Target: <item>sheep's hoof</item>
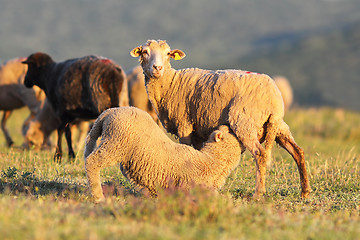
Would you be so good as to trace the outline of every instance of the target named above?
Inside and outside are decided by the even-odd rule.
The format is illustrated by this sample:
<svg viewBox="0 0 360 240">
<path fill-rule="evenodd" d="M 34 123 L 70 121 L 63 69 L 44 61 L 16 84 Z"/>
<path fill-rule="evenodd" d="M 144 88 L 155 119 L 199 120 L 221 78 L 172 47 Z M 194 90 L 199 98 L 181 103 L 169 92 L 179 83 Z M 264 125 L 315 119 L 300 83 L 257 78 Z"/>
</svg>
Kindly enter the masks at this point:
<svg viewBox="0 0 360 240">
<path fill-rule="evenodd" d="M 101 198 L 94 199 L 96 200 L 94 201 L 96 204 L 100 204 L 105 202 L 105 197 L 101 197 Z"/>
<path fill-rule="evenodd" d="M 301 198 L 305 199 L 309 197 L 311 190 L 310 188 L 310 190 L 306 190 L 301 192 Z"/>
<path fill-rule="evenodd" d="M 253 196 L 253 200 L 258 201 L 260 201 L 262 199 L 263 195 L 264 194 L 258 193 L 255 192 Z"/>
<path fill-rule="evenodd" d="M 60 153 L 55 153 L 54 158 L 54 162 L 59 163 L 61 163 L 62 158 L 62 154 Z"/>
<path fill-rule="evenodd" d="M 11 140 L 7 142 L 7 146 L 9 147 L 13 146 L 14 142 Z"/>
<path fill-rule="evenodd" d="M 75 156 L 74 152 L 69 152 L 69 155 L 68 153 L 70 161 L 73 162 L 74 162 Z"/>
</svg>

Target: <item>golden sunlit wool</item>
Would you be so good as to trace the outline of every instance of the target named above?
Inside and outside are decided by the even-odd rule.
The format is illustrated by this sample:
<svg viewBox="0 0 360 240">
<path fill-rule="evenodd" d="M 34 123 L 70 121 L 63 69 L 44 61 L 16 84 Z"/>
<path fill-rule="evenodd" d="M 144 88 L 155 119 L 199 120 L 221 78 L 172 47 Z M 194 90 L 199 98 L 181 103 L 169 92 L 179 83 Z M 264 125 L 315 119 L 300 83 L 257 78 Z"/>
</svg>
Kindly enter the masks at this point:
<svg viewBox="0 0 360 240">
<path fill-rule="evenodd" d="M 100 169 L 119 163 L 122 173 L 133 182 L 149 190 L 152 195 L 156 195 L 156 186 L 167 188 L 169 183 L 187 188 L 190 184 L 200 184 L 211 189 L 219 189 L 225 182 L 226 178 L 239 162 L 242 149 L 237 139 L 227 126 L 222 126 L 213 132 L 200 151 L 186 145 L 173 142 L 145 111 L 133 107 L 109 108 L 98 117 L 86 139 L 86 144 L 84 154 L 87 177 L 93 196 L 97 202 L 104 200 L 100 179 Z M 96 146 L 97 137 L 101 137 L 100 144 Z"/>
<path fill-rule="evenodd" d="M 256 185 L 254 198 L 259 199 L 265 191 L 265 183 L 266 165 L 271 162 L 271 151 L 275 140 L 292 155 L 298 167 L 302 189 L 301 196 L 306 198 L 311 190 L 307 175 L 303 151 L 295 142 L 287 125 L 283 120 L 284 112 L 284 104 L 279 90 L 272 79 L 268 75 L 238 70 L 206 70 L 195 68 L 176 70 L 171 67 L 170 58 L 177 60 L 185 57 L 185 53 L 178 49 L 172 50 L 165 40 L 149 40 L 144 44 L 133 49 L 129 54 L 134 57 L 140 57 L 139 61 L 143 69 L 148 96 L 157 113 L 160 120 L 167 131 L 178 136 L 181 143 L 192 144 L 197 150 L 215 128 L 221 125 L 229 125 L 243 146 L 250 151 L 256 162 Z M 265 141 L 265 148 L 260 144 Z"/>
</svg>

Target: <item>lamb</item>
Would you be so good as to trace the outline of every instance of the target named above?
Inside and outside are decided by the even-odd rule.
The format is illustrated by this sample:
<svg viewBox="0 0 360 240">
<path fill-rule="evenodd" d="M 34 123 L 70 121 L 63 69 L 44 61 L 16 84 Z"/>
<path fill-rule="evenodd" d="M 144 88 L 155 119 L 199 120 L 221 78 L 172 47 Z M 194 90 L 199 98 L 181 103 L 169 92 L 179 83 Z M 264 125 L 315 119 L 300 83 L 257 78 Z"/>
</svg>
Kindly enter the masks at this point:
<svg viewBox="0 0 360 240">
<path fill-rule="evenodd" d="M 43 106 L 37 115 L 30 122 L 24 131 L 24 143 L 25 147 L 32 147 L 36 150 L 50 146 L 52 144 L 49 140 L 50 135 L 57 129 L 60 124 L 60 119 L 56 116 L 54 111 L 51 106 L 51 105 L 46 98 Z M 85 139 L 89 129 L 89 121 L 83 121 L 76 119 L 71 125 L 71 131 L 72 133 L 77 130 L 79 131 L 77 143 L 83 143 Z"/>
<path fill-rule="evenodd" d="M 139 108 L 145 111 L 150 114 L 154 121 L 158 123 L 158 125 L 162 125 L 161 124 L 154 109 L 151 104 L 150 100 L 148 98 L 145 87 L 145 84 L 143 71 L 141 66 L 139 65 L 127 71 L 126 72 L 128 83 L 129 105 L 132 106 Z"/>
<path fill-rule="evenodd" d="M 311 190 L 307 174 L 303 150 L 295 142 L 288 126 L 283 120 L 284 112 L 284 104 L 279 90 L 272 79 L 267 75 L 238 70 L 206 70 L 195 68 L 176 70 L 171 67 L 170 58 L 177 60 L 184 58 L 186 53 L 178 49 L 172 50 L 164 40 L 149 40 L 144 44 L 135 48 L 129 53 L 133 57 L 140 57 L 139 62 L 143 69 L 148 96 L 160 120 L 167 131 L 178 136 L 181 143 L 192 144 L 197 150 L 215 128 L 221 125 L 229 125 L 244 148 L 249 150 L 254 158 L 256 165 L 256 183 L 254 199 L 258 200 L 265 192 L 265 177 L 267 165 L 271 162 L 271 152 L 274 141 L 290 153 L 298 166 L 301 186 L 301 197 L 307 198 Z M 264 146 L 260 145 L 265 142 Z"/>
<path fill-rule="evenodd" d="M 30 113 L 29 117 L 25 120 L 23 124 L 23 128 L 29 123 L 30 119 L 32 119 L 39 110 L 43 100 L 45 99 L 45 95 L 43 91 L 36 86 L 30 89 L 27 88 L 23 85 L 25 76 L 28 67 L 20 63 L 24 58 L 15 58 L 17 59 L 12 59 L 4 63 L 0 68 L 0 110 L 4 111 L 3 117 L 1 123 L 1 128 L 5 136 L 7 146 L 11 146 L 14 143 L 6 127 L 6 123 L 11 114 L 13 110 L 21 108 L 25 106 L 29 107 Z"/>
<path fill-rule="evenodd" d="M 28 69 L 24 83 L 27 88 L 36 85 L 43 89 L 56 115 L 60 120 L 60 124 L 57 129 L 58 137 L 54 160 L 61 161 L 62 153 L 61 141 L 64 130 L 67 142 L 69 155 L 70 159 L 75 157 L 71 141 L 71 133 L 69 124 L 77 118 L 82 119 L 95 119 L 106 109 L 128 103 L 127 88 L 126 77 L 122 68 L 111 60 L 102 57 L 92 56 L 88 56 L 72 59 L 57 63 L 53 61 L 51 57 L 45 53 L 37 52 L 29 56 L 23 63 L 28 65 Z M 122 102 L 121 97 L 127 99 Z M 124 93 L 120 98 L 120 92 Z"/>
<path fill-rule="evenodd" d="M 273 77 L 274 80 L 281 93 L 284 103 L 285 111 L 287 111 L 291 106 L 293 102 L 293 92 L 290 84 L 287 78 L 283 76 L 277 75 Z"/>
<path fill-rule="evenodd" d="M 200 184 L 211 189 L 219 189 L 225 182 L 226 178 L 238 164 L 240 160 L 241 146 L 234 134 L 230 132 L 228 126 L 221 126 L 212 133 L 199 151 L 187 145 L 176 143 L 169 139 L 166 134 L 152 119 L 148 113 L 135 107 L 122 107 L 105 110 L 96 120 L 86 139 L 86 143 L 84 153 L 85 167 L 89 185 L 96 202 L 100 202 L 104 200 L 100 179 L 100 169 L 119 163 L 122 172 L 128 179 L 149 191 L 152 196 L 156 196 L 157 190 L 156 185 L 166 189 L 171 179 L 176 186 L 188 187 L 192 184 Z M 101 141 L 97 147 L 96 141 L 101 135 Z"/>
</svg>

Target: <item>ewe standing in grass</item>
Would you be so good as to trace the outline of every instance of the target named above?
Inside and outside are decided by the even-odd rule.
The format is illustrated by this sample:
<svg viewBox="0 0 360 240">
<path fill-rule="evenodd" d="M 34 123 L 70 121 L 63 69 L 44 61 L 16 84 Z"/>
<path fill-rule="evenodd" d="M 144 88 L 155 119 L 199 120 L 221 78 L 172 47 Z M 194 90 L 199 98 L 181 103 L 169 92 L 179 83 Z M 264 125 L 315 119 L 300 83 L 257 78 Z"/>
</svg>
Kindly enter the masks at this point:
<svg viewBox="0 0 360 240">
<path fill-rule="evenodd" d="M 29 89 L 24 86 L 24 81 L 25 75 L 27 71 L 27 66 L 22 64 L 21 61 L 25 59 L 22 58 L 19 58 L 10 60 L 3 64 L 0 68 L 0 110 L 4 111 L 3 117 L 1 123 L 1 128 L 5 136 L 6 142 L 8 146 L 12 146 L 13 141 L 6 127 L 6 123 L 11 114 L 13 110 L 21 108 L 25 106 L 29 108 L 30 112 L 30 116 L 24 121 L 23 128 L 24 128 L 40 109 L 41 103 L 45 98 L 45 94 L 39 87 L 35 86 L 33 88 Z"/>
<path fill-rule="evenodd" d="M 180 137 L 180 143 L 192 144 L 195 148 L 199 149 L 201 145 L 208 137 L 212 131 L 220 125 L 229 125 L 243 146 L 250 151 L 256 161 L 256 185 L 254 198 L 258 200 L 265 191 L 265 182 L 266 166 L 271 160 L 271 151 L 274 141 L 287 150 L 293 157 L 298 167 L 301 185 L 301 196 L 307 198 L 311 190 L 306 170 L 303 150 L 296 144 L 287 125 L 283 120 L 284 112 L 284 105 L 280 92 L 271 78 L 267 75 L 235 70 L 221 70 L 213 71 L 194 68 L 178 70 L 173 69 L 170 64 L 170 57 L 176 60 L 181 59 L 186 55 L 180 50 L 171 50 L 166 41 L 158 40 L 149 40 L 143 45 L 135 48 L 129 53 L 134 57 L 140 57 L 140 63 L 143 69 L 148 96 L 157 113 L 160 120 L 167 131 Z M 265 148 L 260 144 L 265 141 Z"/>
<path fill-rule="evenodd" d="M 225 182 L 226 178 L 239 162 L 242 149 L 235 135 L 229 132 L 228 126 L 221 126 L 211 134 L 200 151 L 186 145 L 173 142 L 153 120 L 148 113 L 135 107 L 109 108 L 98 117 L 86 139 L 86 144 L 84 154 L 87 177 L 93 196 L 97 202 L 104 200 L 100 179 L 100 169 L 119 163 L 122 172 L 128 179 L 149 190 L 152 195 L 156 196 L 156 186 L 166 188 L 171 180 L 177 186 L 187 187 L 191 183 L 203 185 L 208 188 L 219 189 Z M 101 142 L 96 146 L 97 139 L 101 136 Z"/>
<path fill-rule="evenodd" d="M 58 140 L 54 160 L 61 160 L 62 154 L 61 142 L 64 130 L 68 146 L 69 158 L 75 158 L 71 140 L 71 133 L 69 124 L 77 118 L 82 119 L 96 119 L 106 108 L 128 105 L 128 98 L 126 77 L 122 68 L 111 60 L 106 58 L 94 56 L 87 56 L 80 58 L 72 59 L 57 63 L 53 61 L 51 57 L 44 53 L 38 52 L 29 56 L 23 63 L 28 65 L 28 69 L 24 83 L 27 88 L 36 85 L 43 89 L 54 111 L 56 116 L 60 119 L 60 123 L 57 129 L 58 133 Z"/>
</svg>

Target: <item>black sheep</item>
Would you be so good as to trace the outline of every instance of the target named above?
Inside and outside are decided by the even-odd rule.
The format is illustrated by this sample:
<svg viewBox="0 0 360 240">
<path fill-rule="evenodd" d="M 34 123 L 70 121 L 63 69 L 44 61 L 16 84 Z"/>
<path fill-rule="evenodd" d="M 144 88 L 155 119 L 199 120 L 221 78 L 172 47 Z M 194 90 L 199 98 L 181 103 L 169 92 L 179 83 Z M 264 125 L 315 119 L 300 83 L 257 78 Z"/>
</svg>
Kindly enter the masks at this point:
<svg viewBox="0 0 360 240">
<path fill-rule="evenodd" d="M 43 89 L 61 123 L 57 130 L 58 132 L 58 141 L 54 159 L 60 161 L 62 156 L 61 138 L 64 132 L 67 140 L 69 155 L 70 159 L 75 157 L 71 141 L 71 133 L 69 125 L 75 118 L 86 119 L 95 119 L 105 110 L 112 107 L 118 107 L 121 101 L 127 103 L 128 99 L 126 86 L 127 82 L 126 77 L 122 68 L 111 60 L 102 57 L 92 56 L 87 56 L 80 58 L 72 59 L 57 63 L 53 61 L 51 57 L 45 53 L 37 52 L 29 56 L 23 63 L 28 65 L 28 69 L 24 83 L 27 88 L 36 85 Z M 126 101 L 121 99 L 126 97 Z"/>
</svg>

